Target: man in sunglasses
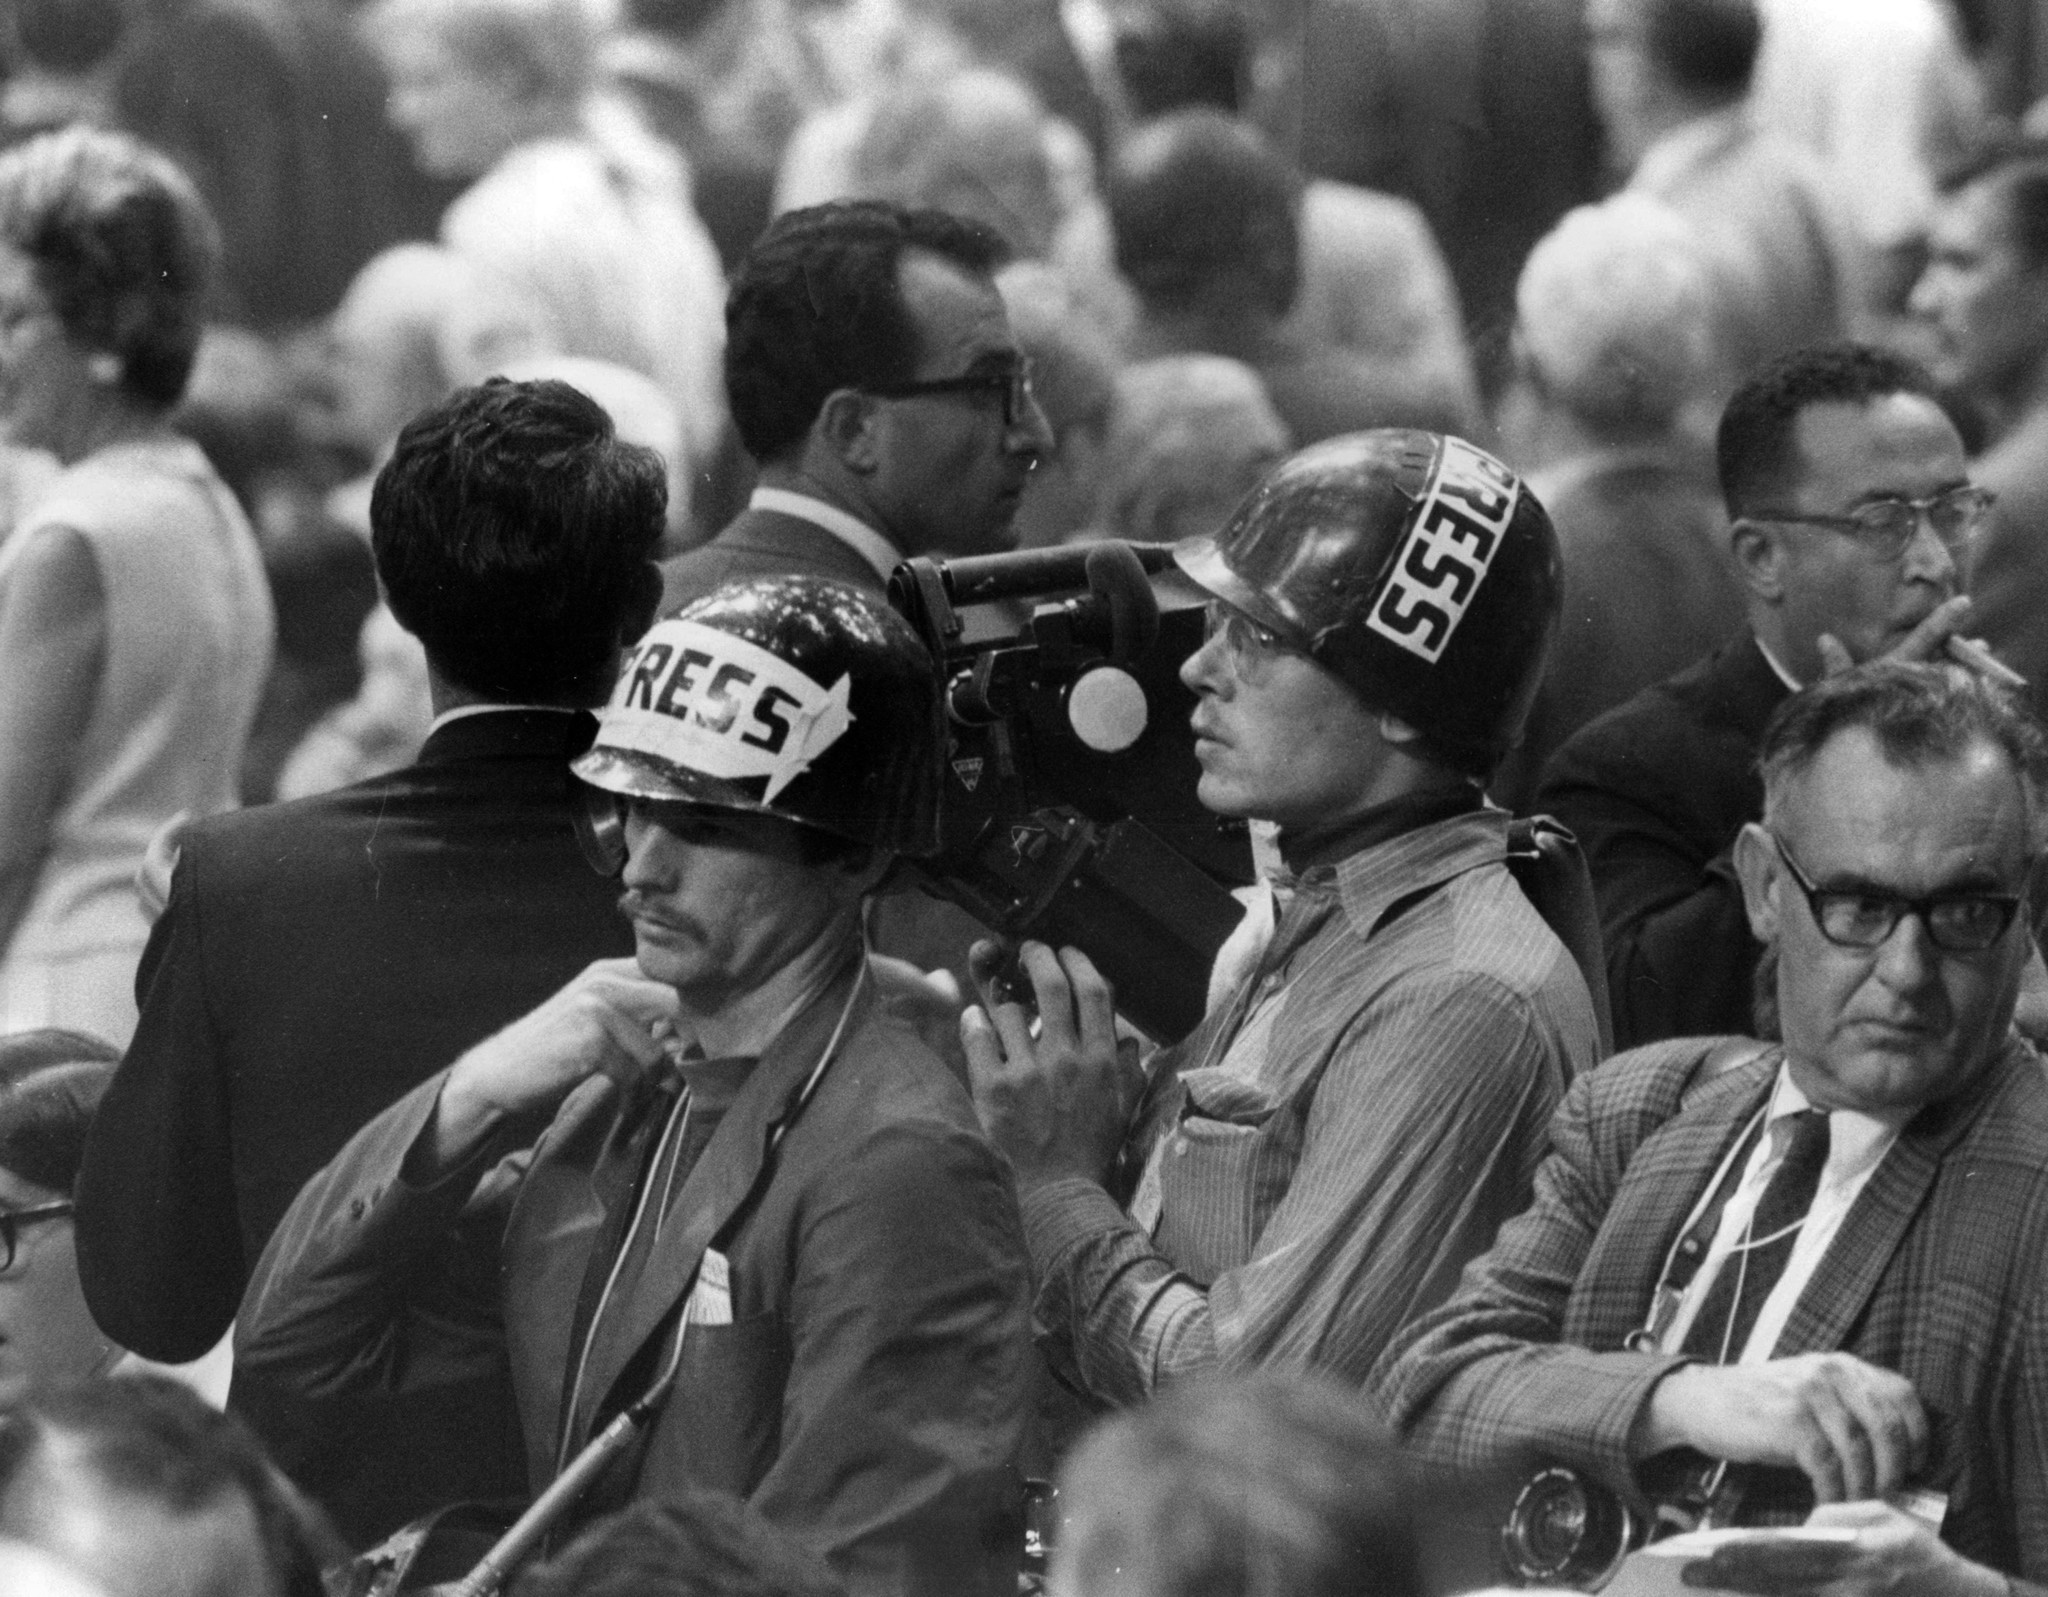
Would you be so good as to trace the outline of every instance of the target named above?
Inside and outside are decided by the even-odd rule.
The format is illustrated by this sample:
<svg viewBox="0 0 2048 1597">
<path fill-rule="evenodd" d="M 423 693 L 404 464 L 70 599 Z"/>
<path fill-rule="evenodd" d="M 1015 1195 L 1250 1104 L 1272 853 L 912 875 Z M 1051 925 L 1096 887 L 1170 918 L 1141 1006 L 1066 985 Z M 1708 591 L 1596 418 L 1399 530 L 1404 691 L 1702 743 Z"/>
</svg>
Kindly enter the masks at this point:
<svg viewBox="0 0 2048 1597">
<path fill-rule="evenodd" d="M 727 306 L 726 389 L 735 428 L 760 475 L 746 510 L 707 544 L 667 563 L 665 613 L 727 581 L 763 575 L 814 574 L 880 589 L 897 563 L 910 555 L 987 553 L 1013 546 L 1012 524 L 1030 474 L 1053 441 L 992 276 L 1006 254 L 1000 239 L 979 225 L 944 213 L 877 202 L 844 202 L 790 212 L 777 220 L 747 254 L 734 278 Z"/>
<path fill-rule="evenodd" d="M 1600 911 L 1617 1045 L 1749 1028 L 1757 946 L 1748 931 L 1730 850 L 1741 827 L 1761 813 L 1762 794 L 1753 763 L 1767 717 L 1794 690 L 1855 662 L 1946 657 L 1970 607 L 1960 592 L 1971 542 L 1991 501 L 1971 480 L 1961 438 L 1935 401 L 1931 379 L 1907 361 L 1863 345 L 1831 345 L 1800 351 L 1751 378 L 1727 404 L 1716 450 L 1734 568 L 1743 589 L 1748 625 L 1713 654 L 1602 715 L 1570 737 L 1548 761 L 1533 806 L 1567 823 L 1585 848 Z"/>
<path fill-rule="evenodd" d="M 1718 1523 L 1795 1525 L 1814 1503 L 1841 1540 L 1764 1543 L 1720 1551 L 1688 1583 L 1760 1592 L 2001 1591 L 2008 1576 L 2048 1580 L 2048 1206 L 2048 1076 L 2010 1024 L 2030 943 L 2021 907 L 2039 832 L 2043 733 L 2012 694 L 1958 665 L 1885 662 L 1829 677 L 1786 701 L 1763 733 L 1763 815 L 1742 828 L 1732 852 L 1780 1041 L 1679 1038 L 1628 1052 L 1575 1084 L 1554 1122 L 1534 1208 L 1505 1227 L 1452 1301 L 1408 1330 L 1370 1378 L 1398 1430 L 1434 1463 L 1476 1481 L 1560 1464 L 1645 1515 L 1653 1500 L 1709 1503 Z"/>
</svg>

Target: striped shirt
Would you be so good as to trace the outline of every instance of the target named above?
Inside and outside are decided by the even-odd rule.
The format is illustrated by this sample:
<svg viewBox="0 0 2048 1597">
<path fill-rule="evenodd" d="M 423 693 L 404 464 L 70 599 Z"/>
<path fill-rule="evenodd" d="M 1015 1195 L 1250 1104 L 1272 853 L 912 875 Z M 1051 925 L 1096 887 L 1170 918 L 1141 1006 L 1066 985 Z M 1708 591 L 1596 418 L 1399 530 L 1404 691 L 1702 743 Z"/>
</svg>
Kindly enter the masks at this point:
<svg viewBox="0 0 2048 1597">
<path fill-rule="evenodd" d="M 1060 1179 L 1025 1192 L 1022 1202 L 1047 1353 L 1062 1376 L 1107 1404 L 1135 1403 L 1164 1381 L 1210 1369 L 1314 1367 L 1359 1380 L 1398 1328 L 1448 1295 L 1464 1262 L 1487 1247 L 1499 1222 L 1526 1206 L 1548 1119 L 1570 1078 L 1597 1061 L 1597 1032 L 1589 996 L 1572 958 L 1516 887 L 1504 863 L 1508 816 L 1490 808 L 1434 821 L 1303 872 L 1263 962 L 1158 1068 L 1170 1082 L 1138 1133 L 1147 1164 L 1130 1212 L 1089 1181 Z"/>
</svg>

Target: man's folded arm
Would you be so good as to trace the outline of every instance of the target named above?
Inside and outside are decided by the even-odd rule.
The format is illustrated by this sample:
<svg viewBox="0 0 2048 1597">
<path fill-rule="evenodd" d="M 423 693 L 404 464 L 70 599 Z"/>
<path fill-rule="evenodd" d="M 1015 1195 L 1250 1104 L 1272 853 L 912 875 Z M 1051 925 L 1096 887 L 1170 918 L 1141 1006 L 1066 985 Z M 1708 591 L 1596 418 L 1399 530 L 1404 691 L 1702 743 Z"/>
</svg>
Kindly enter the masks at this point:
<svg viewBox="0 0 2048 1597">
<path fill-rule="evenodd" d="M 534 1129 L 509 1120 L 444 1163 L 427 1161 L 446 1070 L 421 1084 L 364 1127 L 301 1191 L 256 1264 L 235 1330 L 237 1368 L 316 1397 L 365 1390 L 397 1391 L 469 1379 L 503 1356 L 498 1260 L 506 1218 L 529 1154 L 517 1144 Z"/>
</svg>

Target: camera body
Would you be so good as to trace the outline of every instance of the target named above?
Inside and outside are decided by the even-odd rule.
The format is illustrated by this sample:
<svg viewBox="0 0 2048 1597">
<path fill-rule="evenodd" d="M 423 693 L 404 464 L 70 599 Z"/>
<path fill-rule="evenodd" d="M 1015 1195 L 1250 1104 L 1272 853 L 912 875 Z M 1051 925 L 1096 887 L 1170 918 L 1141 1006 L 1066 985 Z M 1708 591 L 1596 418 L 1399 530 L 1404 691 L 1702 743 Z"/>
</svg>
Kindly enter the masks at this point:
<svg viewBox="0 0 2048 1597">
<path fill-rule="evenodd" d="M 1253 880 L 1247 828 L 1202 810 L 1189 719 L 1195 695 L 1179 681 L 1179 665 L 1201 644 L 1204 593 L 1177 575 L 1167 546 L 1110 542 L 947 561 L 918 557 L 896 568 L 890 598 L 920 634 L 941 672 L 948 720 L 939 856 L 918 862 L 924 886 L 961 907 L 1012 943 L 1028 938 L 1082 948 L 1115 986 L 1119 1011 L 1158 1041 L 1177 1040 L 1201 1019 L 1211 961 L 1243 914 L 1230 889 Z"/>
<path fill-rule="evenodd" d="M 1815 1503 L 1809 1483 L 1798 1469 L 1731 1464 L 1685 1450 L 1648 1461 L 1642 1473 L 1648 1508 L 1631 1505 L 1605 1485 L 1567 1467 L 1555 1466 L 1538 1471 L 1521 1488 L 1501 1530 L 1502 1556 L 1506 1576 L 1517 1584 L 1597 1590 L 1610 1580 L 1630 1553 L 1650 1542 L 1687 1531 L 1727 1526 L 1796 1525 L 1804 1522 Z"/>
</svg>

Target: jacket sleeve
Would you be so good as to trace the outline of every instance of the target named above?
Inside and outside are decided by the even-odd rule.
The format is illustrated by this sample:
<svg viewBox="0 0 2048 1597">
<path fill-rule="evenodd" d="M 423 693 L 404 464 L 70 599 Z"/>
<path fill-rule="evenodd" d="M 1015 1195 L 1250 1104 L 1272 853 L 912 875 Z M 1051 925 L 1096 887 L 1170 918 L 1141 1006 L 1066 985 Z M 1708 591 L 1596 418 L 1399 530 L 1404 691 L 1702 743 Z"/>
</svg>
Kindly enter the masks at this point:
<svg viewBox="0 0 2048 1597">
<path fill-rule="evenodd" d="M 1463 1477 L 1510 1477 L 1540 1465 L 1562 1463 L 1583 1469 L 1630 1498 L 1638 1494 L 1628 1447 L 1636 1420 L 1657 1381 L 1686 1360 L 1676 1356 L 1593 1351 L 1560 1342 L 1566 1307 L 1626 1166 L 1626 1148 L 1601 1121 L 1601 1089 L 1612 1076 L 1612 1065 L 1576 1080 L 1551 1123 L 1551 1152 L 1537 1172 L 1533 1207 L 1503 1226 L 1492 1248 L 1470 1265 L 1455 1298 L 1408 1328 L 1389 1348 L 1366 1382 L 1395 1431 L 1426 1461 Z"/>
<path fill-rule="evenodd" d="M 844 1162 L 844 1175 L 804 1208 L 789 1318 L 793 1339 L 777 1458 L 752 1497 L 756 1507 L 826 1553 L 854 1593 L 1007 1595 L 1015 1590 L 1021 1496 L 1015 1464 L 1027 1415 L 1029 1380 L 1028 1275 L 1009 1172 L 979 1137 L 962 1129 L 908 1121 L 880 1127 Z"/>
<path fill-rule="evenodd" d="M 505 1155 L 505 1144 L 517 1135 L 509 1126 L 429 1185 L 412 1186 L 402 1173 L 406 1157 L 434 1113 L 446 1071 L 427 1080 L 363 1128 L 302 1190 L 258 1261 L 236 1325 L 235 1357 L 238 1370 L 312 1398 L 364 1391 L 399 1392 L 471 1380 L 497 1367 L 505 1356 L 499 1287 L 499 1245 L 527 1154 Z"/>
<path fill-rule="evenodd" d="M 200 1357 L 218 1341 L 233 1320 L 247 1274 L 235 1192 L 223 1066 L 209 1004 L 202 883 L 204 852 L 188 843 L 175 870 L 168 905 L 152 930 L 136 976 L 140 1021 L 132 1043 L 100 1104 L 88 1138 L 76 1196 L 77 1255 L 81 1282 L 94 1319 L 119 1344 L 152 1359 L 177 1363 Z"/>
<path fill-rule="evenodd" d="M 1700 821 L 1687 814 L 1690 799 L 1669 786 L 1695 768 L 1683 747 L 1641 746 L 1611 721 L 1588 727 L 1559 750 L 1545 771 L 1533 808 L 1561 820 L 1579 839 L 1592 877 L 1606 957 L 1617 1050 L 1671 1037 L 1748 1033 L 1753 1026 L 1751 984 L 1757 953 L 1731 856 L 1733 835 L 1705 844 Z"/>
</svg>

